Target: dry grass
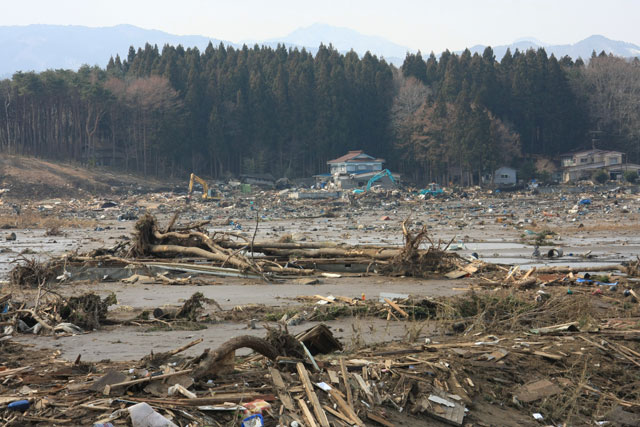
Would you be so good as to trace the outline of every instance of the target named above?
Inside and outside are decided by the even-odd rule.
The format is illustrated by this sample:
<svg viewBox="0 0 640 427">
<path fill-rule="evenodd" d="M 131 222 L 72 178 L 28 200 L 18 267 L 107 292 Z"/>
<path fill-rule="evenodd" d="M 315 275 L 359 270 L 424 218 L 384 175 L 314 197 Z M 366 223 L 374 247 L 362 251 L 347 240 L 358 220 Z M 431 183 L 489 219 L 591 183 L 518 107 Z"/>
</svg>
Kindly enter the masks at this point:
<svg viewBox="0 0 640 427">
<path fill-rule="evenodd" d="M 92 228 L 97 224 L 95 220 L 71 218 L 61 218 L 58 216 L 50 214 L 44 214 L 40 212 L 23 212 L 19 215 L 11 214 L 0 214 L 0 226 L 10 226 L 17 229 L 35 229 L 58 230 L 66 228 Z"/>
<path fill-rule="evenodd" d="M 578 321 L 581 328 L 589 329 L 598 325 L 602 318 L 625 318 L 634 314 L 633 309 L 613 301 L 609 302 L 595 298 L 589 293 L 576 292 L 568 296 L 564 288 L 546 290 L 552 295 L 542 302 L 536 302 L 534 293 L 523 293 L 504 288 L 496 292 L 492 291 L 469 292 L 462 295 L 443 299 L 447 303 L 439 306 L 435 319 L 445 325 L 458 325 L 461 330 L 497 333 L 524 331 L 556 324 Z"/>
</svg>

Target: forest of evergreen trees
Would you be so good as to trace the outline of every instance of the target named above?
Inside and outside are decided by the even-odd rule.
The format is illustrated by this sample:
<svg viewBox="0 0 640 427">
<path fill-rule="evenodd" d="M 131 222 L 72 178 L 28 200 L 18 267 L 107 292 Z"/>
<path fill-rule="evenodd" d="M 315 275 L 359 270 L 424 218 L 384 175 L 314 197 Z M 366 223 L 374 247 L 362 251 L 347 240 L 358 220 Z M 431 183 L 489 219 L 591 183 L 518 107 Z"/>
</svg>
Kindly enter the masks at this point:
<svg viewBox="0 0 640 427">
<path fill-rule="evenodd" d="M 344 54 L 322 44 L 315 56 L 304 50 L 262 47 L 236 48 L 210 45 L 203 51 L 170 46 L 130 49 L 127 59 L 112 58 L 105 69 L 86 66 L 77 71 L 51 70 L 40 73 L 18 73 L 0 83 L 0 151 L 90 164 L 103 164 L 146 175 L 165 176 L 190 172 L 217 177 L 262 172 L 292 178 L 327 172 L 326 161 L 353 149 L 362 149 L 375 156 L 387 158 L 388 166 L 417 181 L 436 180 L 472 183 L 501 164 L 519 165 L 536 155 L 551 156 L 577 148 L 590 147 L 592 131 L 597 131 L 600 148 L 617 148 L 629 153 L 629 160 L 640 160 L 640 61 L 594 54 L 586 64 L 580 59 L 548 57 L 544 50 L 508 53 L 498 63 L 489 47 L 481 55 L 444 53 L 438 58 L 432 53 L 425 61 L 420 53 L 408 54 L 400 70 L 369 53 L 360 58 L 354 51 Z"/>
</svg>

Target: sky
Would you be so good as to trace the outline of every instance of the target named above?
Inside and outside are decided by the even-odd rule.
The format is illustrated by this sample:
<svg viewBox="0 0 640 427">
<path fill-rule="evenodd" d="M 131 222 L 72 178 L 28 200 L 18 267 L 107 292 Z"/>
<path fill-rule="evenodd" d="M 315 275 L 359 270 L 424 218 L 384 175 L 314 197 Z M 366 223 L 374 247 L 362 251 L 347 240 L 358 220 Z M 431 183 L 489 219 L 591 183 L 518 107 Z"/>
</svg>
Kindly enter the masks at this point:
<svg viewBox="0 0 640 427">
<path fill-rule="evenodd" d="M 20 0 L 0 0 L 0 25 L 58 24 L 96 27 L 129 24 L 149 29 L 156 29 L 179 35 L 201 35 L 233 42 L 252 40 L 263 40 L 284 36 L 296 29 L 320 22 L 335 26 L 350 28 L 367 35 L 377 35 L 415 50 L 429 51 L 460 50 L 477 44 L 497 46 L 511 43 L 520 38 L 532 37 L 548 44 L 571 44 L 594 34 L 600 34 L 612 39 L 640 44 L 640 30 L 637 25 L 640 14 L 640 1 L 636 0 L 370 0 L 165 0 Z"/>
</svg>

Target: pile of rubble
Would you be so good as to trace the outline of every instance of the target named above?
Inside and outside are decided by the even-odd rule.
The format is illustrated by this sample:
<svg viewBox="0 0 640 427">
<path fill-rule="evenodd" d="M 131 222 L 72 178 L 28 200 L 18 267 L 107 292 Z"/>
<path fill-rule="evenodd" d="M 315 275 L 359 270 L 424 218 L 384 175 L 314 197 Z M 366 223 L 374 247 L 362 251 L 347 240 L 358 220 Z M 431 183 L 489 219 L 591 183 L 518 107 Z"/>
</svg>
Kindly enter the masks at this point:
<svg viewBox="0 0 640 427">
<path fill-rule="evenodd" d="M 633 425 L 639 421 L 640 393 L 635 373 L 640 364 L 639 332 L 640 300 L 620 292 L 594 296 L 595 283 L 575 282 L 569 295 L 563 287 L 548 287 L 544 298 L 538 291 L 509 288 L 497 291 L 481 290 L 458 297 L 429 301 L 414 298 L 389 300 L 376 305 L 395 312 L 397 321 L 416 322 L 416 312 L 438 324 L 431 337 L 419 344 L 411 338 L 387 344 L 344 350 L 328 328 L 321 324 L 293 337 L 284 328 L 269 329 L 265 338 L 248 335 L 239 336 L 194 358 L 180 356 L 183 351 L 202 342 L 198 339 L 166 353 L 153 353 L 136 362 L 108 362 L 91 363 L 63 361 L 55 352 L 25 350 L 23 346 L 3 339 L 0 395 L 1 415 L 4 425 L 85 425 L 110 423 L 114 425 L 249 425 L 349 426 L 356 425 L 438 425 L 436 419 L 451 425 L 486 425 L 487 411 L 493 411 L 492 425 L 534 425 L 540 420 L 556 426 L 628 421 L 619 425 Z M 247 347 L 256 352 L 247 356 L 235 356 L 235 350 Z M 6 313 L 17 314 L 11 307 Z"/>
</svg>

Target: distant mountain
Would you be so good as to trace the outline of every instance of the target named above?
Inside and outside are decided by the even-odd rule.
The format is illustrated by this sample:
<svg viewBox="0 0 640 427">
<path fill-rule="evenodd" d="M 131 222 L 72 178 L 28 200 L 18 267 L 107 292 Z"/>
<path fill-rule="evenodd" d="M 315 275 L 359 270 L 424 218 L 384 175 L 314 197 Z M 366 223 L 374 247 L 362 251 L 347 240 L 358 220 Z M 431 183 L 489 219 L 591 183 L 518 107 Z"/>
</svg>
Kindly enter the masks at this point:
<svg viewBox="0 0 640 427">
<path fill-rule="evenodd" d="M 347 52 L 352 49 L 361 56 L 368 51 L 375 55 L 384 57 L 385 60 L 398 66 L 402 65 L 408 51 L 414 51 L 406 46 L 400 45 L 378 36 L 364 35 L 354 30 L 347 28 L 331 26 L 326 24 L 317 23 L 307 27 L 298 29 L 285 36 L 266 40 L 266 44 L 272 44 L 283 43 L 287 46 L 293 46 L 304 47 L 311 52 L 315 52 L 321 43 L 326 45 L 332 44 L 334 48 L 341 52 Z"/>
<path fill-rule="evenodd" d="M 492 47 L 495 55 L 498 60 L 502 59 L 508 47 L 513 54 L 516 48 L 521 51 L 525 51 L 530 48 L 537 49 L 543 46 L 548 55 L 554 54 L 558 58 L 568 55 L 575 60 L 580 57 L 584 60 L 588 60 L 594 51 L 598 54 L 603 51 L 618 56 L 630 58 L 640 56 L 640 46 L 627 42 L 611 40 L 601 35 L 593 35 L 585 39 L 574 44 L 556 45 L 548 45 L 544 44 L 538 40 L 526 39 L 521 39 L 510 45 L 504 45 Z M 487 46 L 481 45 L 477 45 L 470 48 L 471 53 L 482 53 Z"/>
<path fill-rule="evenodd" d="M 15 71 L 42 71 L 48 69 L 78 69 L 82 64 L 106 66 L 110 57 L 118 54 L 125 60 L 130 46 L 144 47 L 145 43 L 157 44 L 160 49 L 166 44 L 176 45 L 181 44 L 185 47 L 197 47 L 202 50 L 211 41 L 216 46 L 221 40 L 195 35 L 191 36 L 179 36 L 156 30 L 149 30 L 129 25 L 121 25 L 97 28 L 81 26 L 36 25 L 26 26 L 0 26 L 0 78 L 10 77 Z"/>
<path fill-rule="evenodd" d="M 149 30 L 130 25 L 121 25 L 97 28 L 80 26 L 40 25 L 22 26 L 0 26 L 0 79 L 10 77 L 15 71 L 42 71 L 48 69 L 78 69 L 82 64 L 106 66 L 110 57 L 119 54 L 124 60 L 130 46 L 143 47 L 146 43 L 157 44 L 160 49 L 166 44 L 194 47 L 204 50 L 209 42 L 218 45 L 222 40 L 197 35 L 181 36 L 155 30 Z M 340 52 L 345 53 L 352 49 L 361 56 L 368 51 L 400 67 L 407 53 L 413 50 L 380 37 L 365 35 L 350 29 L 321 24 L 314 24 L 308 27 L 298 29 L 285 36 L 262 41 L 245 41 L 247 45 L 259 44 L 274 47 L 280 43 L 288 47 L 304 48 L 315 54 L 320 43 L 331 44 Z M 522 51 L 532 48 L 544 47 L 549 55 L 553 53 L 558 57 L 568 55 L 575 59 L 581 57 L 586 60 L 591 56 L 592 51 L 612 53 L 617 56 L 632 57 L 640 56 L 640 46 L 620 41 L 614 41 L 598 34 L 571 45 L 546 45 L 534 38 L 522 38 L 510 45 L 492 47 L 499 61 L 509 47 L 513 53 L 516 48 Z M 472 53 L 484 51 L 485 45 L 477 45 L 470 48 Z M 226 45 L 238 47 L 238 44 L 222 41 Z M 427 45 L 422 49 L 423 55 L 430 51 Z"/>
</svg>

